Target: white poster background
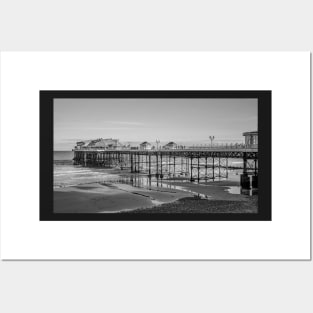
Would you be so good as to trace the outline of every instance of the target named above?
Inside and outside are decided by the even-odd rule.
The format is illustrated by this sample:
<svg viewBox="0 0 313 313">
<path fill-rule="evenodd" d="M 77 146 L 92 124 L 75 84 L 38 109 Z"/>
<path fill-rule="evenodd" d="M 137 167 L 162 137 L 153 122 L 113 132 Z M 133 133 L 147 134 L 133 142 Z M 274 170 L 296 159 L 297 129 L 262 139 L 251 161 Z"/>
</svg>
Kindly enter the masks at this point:
<svg viewBox="0 0 313 313">
<path fill-rule="evenodd" d="M 310 53 L 302 52 L 128 52 L 2 52 L 1 57 L 1 259 L 310 259 Z M 213 221 L 145 222 L 119 221 L 65 222 L 39 222 L 39 90 L 272 90 L 272 221 L 264 222 L 219 222 Z"/>
</svg>

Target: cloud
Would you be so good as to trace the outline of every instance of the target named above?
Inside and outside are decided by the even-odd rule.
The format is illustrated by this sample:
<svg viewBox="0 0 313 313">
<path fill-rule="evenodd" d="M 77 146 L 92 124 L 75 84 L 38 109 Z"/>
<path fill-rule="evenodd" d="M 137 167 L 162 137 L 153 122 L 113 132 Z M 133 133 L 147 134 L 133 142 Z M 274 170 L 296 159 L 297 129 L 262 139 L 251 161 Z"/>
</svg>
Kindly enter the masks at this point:
<svg viewBox="0 0 313 313">
<path fill-rule="evenodd" d="M 82 126 L 80 127 L 59 127 L 55 128 L 59 130 L 61 129 L 68 130 L 128 130 L 135 129 L 132 127 L 99 127 L 94 127 Z"/>
<path fill-rule="evenodd" d="M 123 125 L 138 126 L 141 126 L 145 124 L 141 122 L 136 122 L 120 121 L 104 121 L 104 123 L 108 123 L 112 124 Z"/>
</svg>

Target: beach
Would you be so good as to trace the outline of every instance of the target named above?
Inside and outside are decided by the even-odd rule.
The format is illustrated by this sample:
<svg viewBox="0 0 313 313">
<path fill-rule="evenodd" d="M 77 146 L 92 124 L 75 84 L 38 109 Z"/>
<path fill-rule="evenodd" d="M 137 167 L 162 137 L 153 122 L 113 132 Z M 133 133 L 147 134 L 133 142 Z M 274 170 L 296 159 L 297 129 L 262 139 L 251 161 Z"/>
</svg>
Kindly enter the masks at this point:
<svg viewBox="0 0 313 313">
<path fill-rule="evenodd" d="M 124 211 L 130 211 L 139 208 L 149 208 L 174 201 L 181 198 L 188 196 L 188 192 L 181 191 L 177 190 L 177 191 L 167 188 L 147 189 L 130 186 L 125 184 L 111 183 L 90 183 L 77 186 L 65 187 L 54 190 L 54 213 L 114 213 Z"/>
<path fill-rule="evenodd" d="M 238 194 L 233 194 L 228 191 L 234 187 L 238 187 L 239 183 L 227 181 L 220 181 L 203 183 L 199 183 L 164 180 L 161 187 L 153 187 L 147 188 L 141 187 L 137 187 L 122 183 L 106 183 L 96 182 L 54 189 L 54 213 L 126 213 L 188 213 L 257 213 L 257 196 L 253 196 Z"/>
<path fill-rule="evenodd" d="M 160 213 L 257 213 L 257 195 L 252 195 L 251 191 L 245 194 L 241 193 L 238 173 L 234 171 L 229 173 L 228 179 L 197 181 L 192 182 L 184 177 L 166 178 L 161 180 L 154 177 L 150 178 L 143 174 L 135 174 L 115 168 L 111 169 L 98 167 L 85 167 L 72 164 L 72 154 L 62 155 L 58 154 L 54 167 L 54 213 L 101 213 L 108 214 L 117 213 L 121 214 Z"/>
<path fill-rule="evenodd" d="M 149 213 L 150 214 L 181 214 L 179 213 L 188 214 L 227 213 L 257 213 L 257 197 L 253 196 L 245 201 L 218 200 L 211 200 L 199 199 L 195 197 L 192 198 L 190 197 L 180 199 L 172 203 L 163 204 L 161 206 L 143 209 L 137 209 L 132 211 L 133 214 Z M 121 212 L 122 215 L 128 212 Z"/>
</svg>

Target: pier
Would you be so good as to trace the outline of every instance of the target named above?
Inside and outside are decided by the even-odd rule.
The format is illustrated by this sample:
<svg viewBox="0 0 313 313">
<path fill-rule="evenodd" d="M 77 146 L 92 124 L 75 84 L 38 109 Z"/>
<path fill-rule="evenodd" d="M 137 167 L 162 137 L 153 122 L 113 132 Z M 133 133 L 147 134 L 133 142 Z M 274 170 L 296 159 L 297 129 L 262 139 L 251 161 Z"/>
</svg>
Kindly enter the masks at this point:
<svg viewBox="0 0 313 313">
<path fill-rule="evenodd" d="M 192 181 L 209 180 L 213 180 L 217 178 L 228 178 L 229 170 L 243 170 L 240 179 L 240 184 L 243 189 L 258 188 L 258 148 L 232 147 L 225 146 L 225 147 L 174 149 L 141 150 L 137 149 L 97 149 L 93 148 L 79 149 L 74 149 L 74 164 L 78 165 L 109 168 L 118 168 L 132 173 L 145 174 L 149 177 L 155 177 L 159 179 L 168 178 L 183 177 Z M 237 159 L 242 161 L 242 165 L 237 167 L 229 164 L 229 159 Z"/>
</svg>

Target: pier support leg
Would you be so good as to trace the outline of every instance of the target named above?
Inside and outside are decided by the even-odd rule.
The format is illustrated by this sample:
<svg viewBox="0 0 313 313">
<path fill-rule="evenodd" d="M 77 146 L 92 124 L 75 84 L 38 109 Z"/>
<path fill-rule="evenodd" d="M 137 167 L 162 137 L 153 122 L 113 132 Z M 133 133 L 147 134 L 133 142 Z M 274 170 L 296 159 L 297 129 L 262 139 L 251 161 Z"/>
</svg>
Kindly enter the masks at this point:
<svg viewBox="0 0 313 313">
<path fill-rule="evenodd" d="M 190 181 L 194 181 L 193 176 L 193 172 L 192 174 L 193 170 L 193 165 L 192 161 L 193 163 L 193 158 L 190 158 Z"/>
<path fill-rule="evenodd" d="M 131 173 L 135 172 L 134 171 L 133 157 L 133 154 L 130 154 L 131 169 Z"/>
<path fill-rule="evenodd" d="M 134 154 L 134 171 L 136 174 L 137 170 L 137 156 L 138 155 Z"/>
<path fill-rule="evenodd" d="M 184 176 L 184 167 L 183 166 L 184 162 L 183 164 L 184 159 L 181 155 L 181 163 L 180 167 L 181 171 L 180 171 L 182 176 L 183 174 Z"/>
<path fill-rule="evenodd" d="M 151 154 L 149 154 L 149 177 L 151 178 Z M 151 184 L 151 180 L 150 181 L 150 186 Z"/>
<path fill-rule="evenodd" d="M 189 174 L 189 159 L 190 158 L 186 157 L 186 165 L 185 163 L 186 167 L 186 176 L 190 175 Z"/>
<path fill-rule="evenodd" d="M 257 175 L 253 175 L 252 178 L 252 188 L 258 188 L 258 176 Z"/>
<path fill-rule="evenodd" d="M 240 183 L 242 188 L 245 189 L 250 189 L 250 178 L 247 174 L 243 173 L 245 174 L 241 174 L 240 179 Z"/>
<path fill-rule="evenodd" d="M 88 153 L 84 152 L 84 166 L 88 165 L 87 164 L 87 154 Z"/>
<path fill-rule="evenodd" d="M 199 183 L 200 180 L 200 158 L 198 155 L 198 176 L 197 179 Z"/>
<path fill-rule="evenodd" d="M 228 158 L 226 158 L 226 178 L 228 178 Z"/>
<path fill-rule="evenodd" d="M 247 174 L 247 159 L 245 151 L 243 154 L 243 174 Z"/>
<path fill-rule="evenodd" d="M 220 157 L 220 155 L 218 160 L 219 160 L 218 170 L 219 174 L 219 179 L 221 177 L 220 170 L 221 168 Z"/>
</svg>

